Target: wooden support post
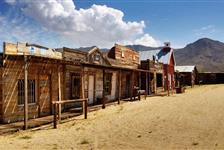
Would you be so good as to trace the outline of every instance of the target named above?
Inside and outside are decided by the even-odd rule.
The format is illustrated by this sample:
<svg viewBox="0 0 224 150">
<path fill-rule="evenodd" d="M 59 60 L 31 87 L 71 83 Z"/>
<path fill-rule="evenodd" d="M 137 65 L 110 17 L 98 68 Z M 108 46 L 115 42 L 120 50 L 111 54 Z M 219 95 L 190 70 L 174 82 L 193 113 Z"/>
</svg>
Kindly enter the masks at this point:
<svg viewBox="0 0 224 150">
<path fill-rule="evenodd" d="M 141 91 L 141 72 L 139 72 L 138 75 L 138 88 L 137 93 L 139 101 L 140 101 L 141 97 L 141 95 L 139 91 L 140 89 Z"/>
<path fill-rule="evenodd" d="M 119 70 L 119 88 L 118 92 L 119 90 L 118 99 L 118 104 L 120 104 L 121 94 L 121 81 L 122 83 L 121 79 L 122 81 L 121 76 L 121 70 Z"/>
<path fill-rule="evenodd" d="M 59 96 L 58 94 L 59 98 L 58 96 L 58 101 L 61 101 L 61 78 L 60 71 L 58 68 L 58 90 Z M 59 103 L 58 106 L 58 119 L 60 123 L 61 120 L 61 103 Z"/>
<path fill-rule="evenodd" d="M 141 98 L 141 93 L 138 91 L 137 95 L 138 93 L 138 99 L 140 102 Z"/>
<path fill-rule="evenodd" d="M 146 91 L 144 94 L 145 96 L 145 101 L 147 97 L 147 95 Z"/>
<path fill-rule="evenodd" d="M 170 91 L 169 87 L 170 89 L 169 84 L 169 77 L 168 64 L 167 67 L 167 80 L 166 78 L 167 86 L 167 91 L 168 97 L 170 94 L 170 92 L 169 89 Z"/>
<path fill-rule="evenodd" d="M 24 67 L 24 82 L 25 86 L 24 91 L 25 89 L 24 94 L 25 92 L 24 99 L 25 97 L 24 102 L 24 129 L 25 131 L 28 127 L 27 123 L 28 121 L 28 69 L 27 56 L 24 56 L 24 64 L 25 62 Z"/>
<path fill-rule="evenodd" d="M 168 74 L 167 76 L 167 80 L 166 78 L 167 86 L 167 91 L 168 97 L 170 95 L 169 88 L 169 83 Z"/>
<path fill-rule="evenodd" d="M 148 79 L 148 73 L 146 71 L 146 93 L 148 96 L 148 90 L 149 92 L 148 88 L 149 84 Z"/>
<path fill-rule="evenodd" d="M 85 94 L 84 83 L 85 85 L 84 80 L 84 66 L 82 66 L 81 80 L 81 91 L 82 99 L 86 98 L 85 97 Z M 83 114 L 85 114 L 85 104 L 83 101 L 82 106 Z M 88 104 L 88 99 L 87 101 L 87 106 Z"/>
<path fill-rule="evenodd" d="M 133 81 L 132 88 L 132 99 L 133 97 L 135 102 L 136 94 L 136 89 L 134 88 L 135 84 L 135 72 L 133 71 L 132 79 L 131 80 Z"/>
<path fill-rule="evenodd" d="M 157 94 L 157 74 L 154 70 L 154 86 L 153 84 L 154 88 L 154 93 Z"/>
<path fill-rule="evenodd" d="M 54 127 L 56 130 L 57 126 L 57 104 L 55 103 L 53 104 L 54 108 L 54 122 L 53 120 L 54 123 Z"/>
<path fill-rule="evenodd" d="M 105 70 L 103 68 L 103 95 L 102 104 L 102 108 L 105 109 Z"/>
<path fill-rule="evenodd" d="M 84 102 L 85 111 L 84 116 L 85 119 L 87 119 L 87 116 L 88 104 L 86 99 Z"/>
<path fill-rule="evenodd" d="M 139 85 L 139 90 L 141 90 L 141 72 L 139 72 L 139 84 L 138 87 Z"/>
<path fill-rule="evenodd" d="M 172 94 L 176 93 L 175 92 L 175 76 L 173 72 L 172 79 Z"/>
<path fill-rule="evenodd" d="M 162 84 L 163 90 L 165 93 L 165 75 L 163 71 L 162 76 Z"/>
<path fill-rule="evenodd" d="M 134 88 L 134 71 L 132 71 L 131 74 L 131 79 L 130 84 L 131 82 L 130 91 L 130 100 L 132 101 L 133 96 L 134 96 L 133 92 Z"/>
</svg>

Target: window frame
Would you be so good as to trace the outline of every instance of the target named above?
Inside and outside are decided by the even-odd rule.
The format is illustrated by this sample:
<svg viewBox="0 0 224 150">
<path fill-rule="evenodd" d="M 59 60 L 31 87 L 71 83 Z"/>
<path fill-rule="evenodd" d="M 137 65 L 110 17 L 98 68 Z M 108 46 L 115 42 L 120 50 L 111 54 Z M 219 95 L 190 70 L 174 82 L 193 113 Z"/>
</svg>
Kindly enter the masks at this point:
<svg viewBox="0 0 224 150">
<path fill-rule="evenodd" d="M 125 58 L 124 51 L 125 50 L 121 50 L 121 57 L 124 58 Z"/>
<path fill-rule="evenodd" d="M 73 91 L 74 87 L 75 89 L 74 80 L 78 79 L 79 81 L 79 87 L 78 85 L 79 89 L 79 95 L 77 95 L 80 99 L 81 95 L 81 84 L 82 86 L 81 79 L 81 74 L 79 73 L 71 73 L 71 96 L 70 94 L 71 98 L 72 99 L 76 99 L 78 98 L 74 96 L 77 96 L 73 93 L 74 89 Z"/>
<path fill-rule="evenodd" d="M 37 102 L 37 87 L 36 80 L 34 79 L 28 79 L 28 105 L 35 105 Z M 20 106 L 24 106 L 25 96 L 25 80 L 23 79 L 18 79 L 17 82 L 17 105 Z M 23 87 L 22 88 L 20 91 L 19 87 L 20 88 L 19 86 Z M 33 94 L 33 98 L 32 96 L 31 93 L 32 95 L 32 91 L 34 92 Z M 30 82 L 34 83 L 34 85 L 29 83 L 32 83 Z M 30 90 L 30 87 L 32 87 L 32 90 Z M 18 85 L 21 84 L 23 85 Z"/>
<path fill-rule="evenodd" d="M 105 73 L 105 75 L 104 79 L 105 77 L 104 82 L 104 93 L 107 97 L 107 95 L 111 95 L 112 87 L 112 79 L 113 73 Z M 106 90 L 107 88 L 108 90 L 109 91 Z"/>
<path fill-rule="evenodd" d="M 94 61 L 95 61 L 99 62 L 101 59 L 101 58 L 100 54 L 95 54 L 94 57 Z"/>
</svg>

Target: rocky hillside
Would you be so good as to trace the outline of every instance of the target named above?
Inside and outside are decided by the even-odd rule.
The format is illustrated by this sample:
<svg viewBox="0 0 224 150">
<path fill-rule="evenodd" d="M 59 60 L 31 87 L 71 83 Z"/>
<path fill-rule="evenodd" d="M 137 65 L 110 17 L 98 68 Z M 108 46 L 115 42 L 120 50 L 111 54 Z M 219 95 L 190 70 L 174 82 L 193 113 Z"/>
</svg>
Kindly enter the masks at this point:
<svg viewBox="0 0 224 150">
<path fill-rule="evenodd" d="M 179 65 L 197 65 L 199 71 L 206 72 L 224 72 L 224 43 L 206 38 L 202 38 L 204 39 L 200 39 L 193 43 L 189 44 L 185 47 L 181 49 L 176 50 L 175 53 L 176 64 Z"/>
</svg>

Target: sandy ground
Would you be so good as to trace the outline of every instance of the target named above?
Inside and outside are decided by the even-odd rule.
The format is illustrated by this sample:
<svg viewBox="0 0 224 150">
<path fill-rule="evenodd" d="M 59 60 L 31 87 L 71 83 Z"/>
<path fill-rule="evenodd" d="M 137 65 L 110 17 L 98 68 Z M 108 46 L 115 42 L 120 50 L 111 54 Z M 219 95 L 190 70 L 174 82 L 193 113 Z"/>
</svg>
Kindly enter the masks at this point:
<svg viewBox="0 0 224 150">
<path fill-rule="evenodd" d="M 121 105 L 107 107 L 105 110 L 100 110 L 95 112 L 89 113 L 88 120 L 83 120 L 83 115 L 68 123 L 60 124 L 58 129 L 51 129 L 52 126 L 42 130 L 36 131 L 23 131 L 7 136 L 0 136 L 0 149 L 85 149 L 162 149 L 224 149 L 224 85 L 212 85 L 208 86 L 196 87 L 192 89 L 188 89 L 185 94 L 174 95 L 167 97 L 149 97 L 145 100 L 125 103 Z"/>
</svg>

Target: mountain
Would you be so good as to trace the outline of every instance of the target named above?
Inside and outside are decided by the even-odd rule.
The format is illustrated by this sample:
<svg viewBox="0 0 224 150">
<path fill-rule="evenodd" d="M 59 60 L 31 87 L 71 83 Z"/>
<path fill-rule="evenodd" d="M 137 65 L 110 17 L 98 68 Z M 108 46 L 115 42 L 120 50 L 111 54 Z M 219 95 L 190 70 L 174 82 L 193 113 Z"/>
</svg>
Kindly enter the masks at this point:
<svg viewBox="0 0 224 150">
<path fill-rule="evenodd" d="M 224 72 L 224 43 L 210 39 L 206 38 L 203 38 L 198 40 L 193 43 L 189 44 L 185 47 L 184 48 L 175 50 L 175 53 L 176 65 L 196 65 L 199 71 L 202 72 Z"/>
<path fill-rule="evenodd" d="M 152 47 L 141 45 L 126 45 L 126 47 L 128 47 L 137 51 L 145 51 L 158 49 L 162 49 L 162 47 Z M 97 46 L 92 46 L 90 47 L 83 47 L 75 48 L 82 51 L 87 51 Z M 110 50 L 109 48 L 101 48 L 100 50 L 104 52 L 106 52 Z"/>
<path fill-rule="evenodd" d="M 80 50 L 86 52 L 87 52 L 97 46 L 91 46 L 89 47 L 81 47 L 75 49 Z"/>
<path fill-rule="evenodd" d="M 87 52 L 95 47 L 98 47 L 96 46 L 91 46 L 89 47 L 80 47 L 75 49 L 83 51 Z M 105 48 L 103 48 L 99 49 L 103 52 L 106 52 L 110 50 L 106 48 Z"/>
<path fill-rule="evenodd" d="M 126 45 L 126 47 L 128 47 L 137 51 L 145 51 L 158 49 L 162 49 L 162 47 L 152 47 L 140 45 Z"/>
</svg>

